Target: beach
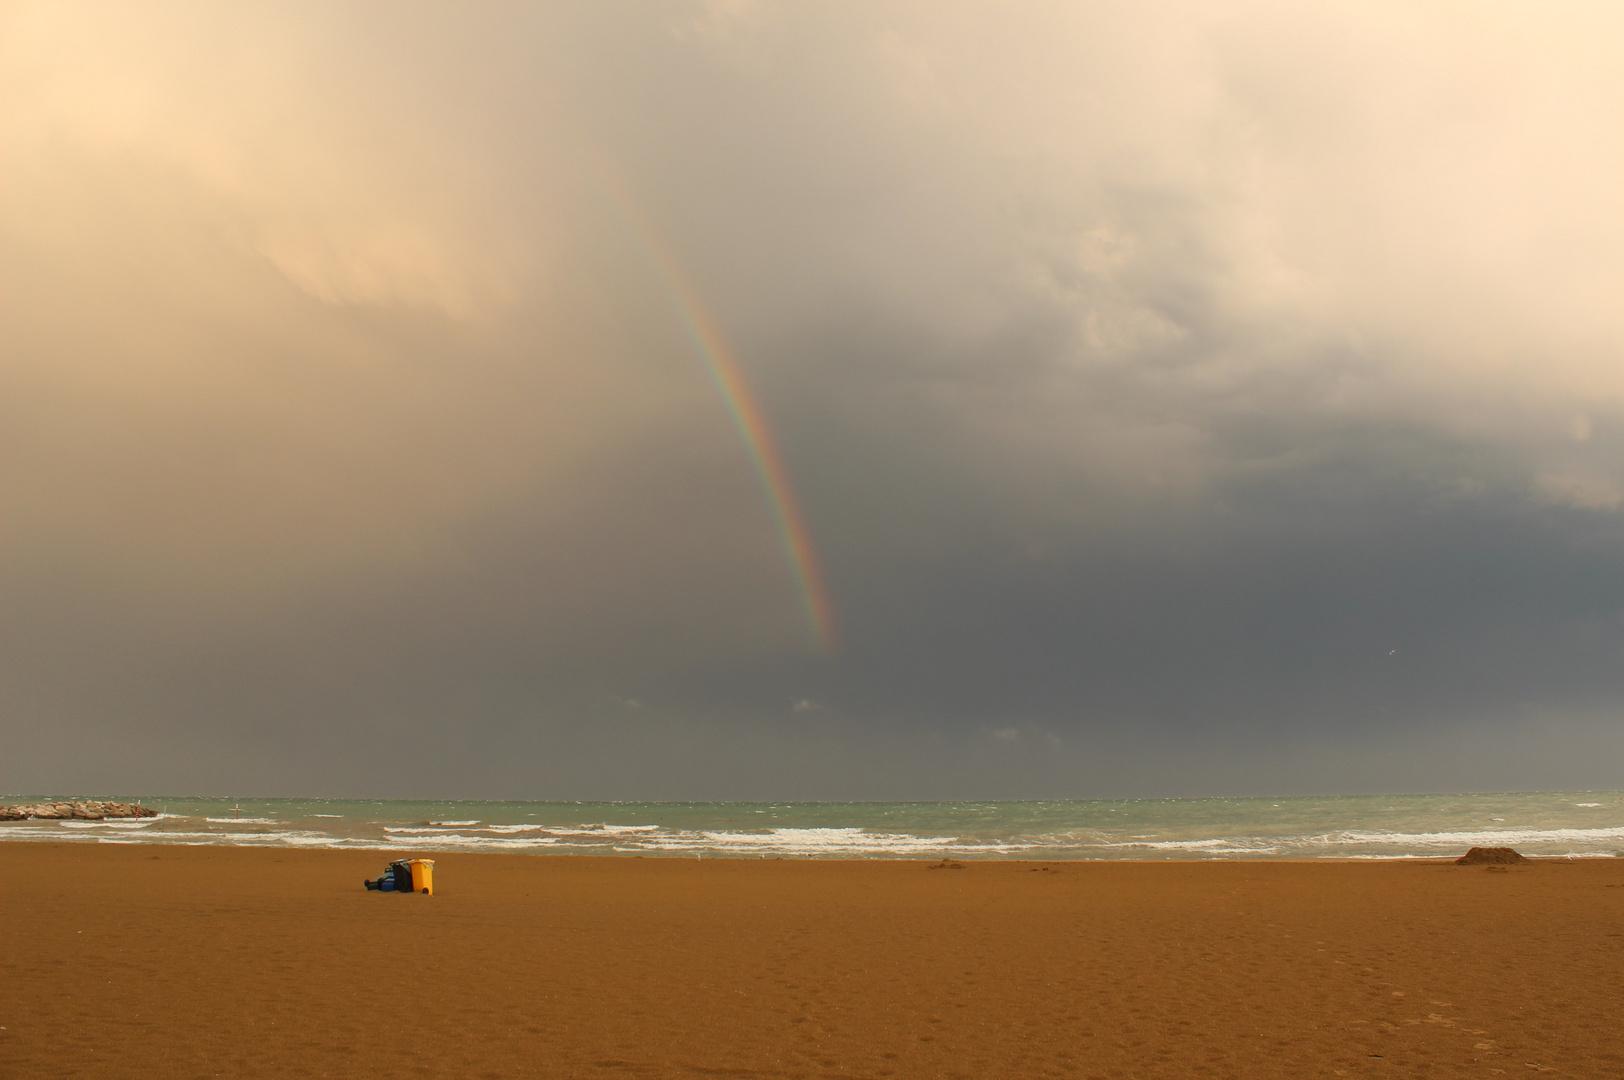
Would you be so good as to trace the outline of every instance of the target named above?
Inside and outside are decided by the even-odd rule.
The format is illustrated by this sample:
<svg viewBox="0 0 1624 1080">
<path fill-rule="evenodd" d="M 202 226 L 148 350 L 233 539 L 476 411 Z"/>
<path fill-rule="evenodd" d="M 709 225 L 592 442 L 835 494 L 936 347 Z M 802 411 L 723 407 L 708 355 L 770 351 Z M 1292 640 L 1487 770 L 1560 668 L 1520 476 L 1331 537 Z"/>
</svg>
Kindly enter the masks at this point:
<svg viewBox="0 0 1624 1080">
<path fill-rule="evenodd" d="M 0 844 L 0 1077 L 41 1077 L 827 1077 L 1624 1076 L 1624 860 L 1550 860 L 1497 869 L 1426 860 L 1082 862 L 848 860 L 632 858 L 436 853 L 436 896 L 366 893 L 360 883 L 384 868 L 380 851 L 20 842 Z"/>
</svg>

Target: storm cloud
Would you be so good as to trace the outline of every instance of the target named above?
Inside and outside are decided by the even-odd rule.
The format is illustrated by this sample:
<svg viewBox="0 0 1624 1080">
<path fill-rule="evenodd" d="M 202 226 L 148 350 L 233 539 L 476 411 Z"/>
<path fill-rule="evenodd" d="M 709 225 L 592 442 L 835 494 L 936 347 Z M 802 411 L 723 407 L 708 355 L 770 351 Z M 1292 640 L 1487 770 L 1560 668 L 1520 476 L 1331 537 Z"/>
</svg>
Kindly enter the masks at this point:
<svg viewBox="0 0 1624 1080">
<path fill-rule="evenodd" d="M 4 629 L 0 789 L 563 798 L 949 798 L 1617 787 L 1624 700 L 1624 77 L 1624 20 L 1612 6 L 1205 3 L 1144 5 L 722 4 L 277 7 L 8 5 L 0 25 L 5 200 L 0 201 L 0 582 Z M 686 294 L 719 326 L 773 429 L 827 578 L 839 647 L 820 648 L 751 461 L 684 325 Z"/>
</svg>

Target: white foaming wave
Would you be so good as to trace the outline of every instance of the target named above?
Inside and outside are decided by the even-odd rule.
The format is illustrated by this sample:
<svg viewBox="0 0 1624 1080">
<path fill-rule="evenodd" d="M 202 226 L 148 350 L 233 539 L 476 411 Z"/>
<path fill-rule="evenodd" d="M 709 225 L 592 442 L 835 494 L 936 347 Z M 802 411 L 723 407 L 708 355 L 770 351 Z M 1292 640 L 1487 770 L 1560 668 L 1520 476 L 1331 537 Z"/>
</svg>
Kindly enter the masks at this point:
<svg viewBox="0 0 1624 1080">
<path fill-rule="evenodd" d="M 1515 829 L 1435 832 L 1431 833 L 1396 833 L 1351 831 L 1317 838 L 1320 842 L 1332 844 L 1380 844 L 1400 846 L 1445 847 L 1472 846 L 1512 846 L 1518 844 L 1563 843 L 1593 844 L 1611 842 L 1624 842 L 1624 827 L 1607 828 Z"/>
<path fill-rule="evenodd" d="M 1278 845 L 1243 838 L 1224 839 L 1150 841 L 1138 840 L 1106 843 L 1099 845 L 1107 848 L 1176 851 L 1193 851 L 1213 853 L 1256 854 L 1273 854 L 1280 850 Z"/>
<path fill-rule="evenodd" d="M 522 838 L 471 836 L 453 833 L 445 833 L 432 836 L 393 836 L 387 838 L 387 845 L 397 847 L 424 848 L 452 848 L 510 850 L 522 850 L 557 845 L 561 841 L 555 837 L 532 837 Z"/>
<path fill-rule="evenodd" d="M 101 834 L 86 838 L 101 843 L 139 844 L 151 844 L 155 842 L 164 844 L 173 843 L 200 845 L 218 845 L 226 843 L 218 833 L 206 832 L 167 832 L 159 841 L 149 840 L 143 837 L 115 834 Z M 230 843 L 234 844 L 245 838 L 232 837 Z"/>
<path fill-rule="evenodd" d="M 737 852 L 746 854 L 903 855 L 907 854 L 978 853 L 988 854 L 1026 851 L 1046 845 L 1027 842 L 972 841 L 959 837 L 867 832 L 859 828 L 780 828 L 759 832 L 688 832 L 650 838 L 649 846 L 660 850 Z"/>
<path fill-rule="evenodd" d="M 520 850 L 584 848 L 625 853 L 688 853 L 727 856 L 766 855 L 846 855 L 869 856 L 921 854 L 990 854 L 1029 850 L 1049 845 L 966 841 L 960 838 L 887 833 L 869 833 L 857 828 L 776 829 L 762 832 L 660 831 L 658 827 L 641 826 L 628 828 L 541 829 L 536 827 L 514 828 L 496 836 L 458 833 L 399 830 L 386 837 L 390 845 L 478 850 Z"/>
<path fill-rule="evenodd" d="M 284 833 L 260 834 L 271 842 L 288 844 L 295 846 L 308 846 L 321 847 L 342 845 L 346 847 L 357 846 L 358 838 L 336 837 L 326 833 L 303 831 L 292 831 Z M 367 843 L 363 839 L 359 843 Z"/>
<path fill-rule="evenodd" d="M 1576 807 L 1591 808 L 1599 807 L 1604 804 L 1596 802 L 1583 802 L 1571 804 Z"/>
<path fill-rule="evenodd" d="M 50 826 L 43 826 L 19 825 L 7 823 L 0 833 L 0 837 L 7 840 L 18 839 L 47 839 L 61 841 L 65 839 L 55 827 L 54 821 Z"/>
<path fill-rule="evenodd" d="M 228 838 L 216 833 L 169 833 L 161 843 L 188 846 L 289 846 L 307 848 L 342 848 L 356 850 L 381 850 L 388 846 L 377 841 L 355 838 L 341 838 L 318 834 L 300 836 L 283 833 L 273 834 L 234 834 Z M 99 835 L 93 838 L 100 843 L 126 844 L 153 843 L 126 836 L 111 835 Z"/>
<path fill-rule="evenodd" d="M 970 841 L 959 837 L 869 832 L 857 827 L 829 828 L 784 828 L 756 831 L 689 830 L 669 829 L 659 825 L 615 825 L 596 823 L 573 826 L 530 824 L 481 825 L 477 835 L 436 827 L 445 824 L 382 827 L 390 844 L 512 850 L 535 848 L 580 847 L 626 853 L 643 851 L 697 853 L 894 855 L 916 853 L 1009 853 L 1070 846 L 1050 838 L 1035 838 L 1030 841 Z"/>
<path fill-rule="evenodd" d="M 595 836 L 632 835 L 658 832 L 663 828 L 658 825 L 612 825 L 604 823 L 596 823 L 573 826 L 530 824 L 494 825 L 485 827 L 487 831 L 503 834 L 512 834 L 530 831 L 543 832 L 560 836 Z"/>
<path fill-rule="evenodd" d="M 635 825 L 627 826 L 593 825 L 567 826 L 532 824 L 481 825 L 480 831 L 499 835 L 536 834 L 540 836 L 565 836 L 604 839 L 620 835 L 635 836 L 659 831 L 661 827 L 656 825 Z M 426 825 L 400 826 L 383 826 L 383 832 L 404 836 L 440 837 L 455 831 L 455 827 L 479 826 L 479 821 L 465 822 L 439 822 Z"/>
<path fill-rule="evenodd" d="M 568 826 L 527 823 L 494 825 L 449 821 L 393 826 L 368 824 L 366 836 L 341 836 L 311 822 L 306 829 L 273 818 L 202 818 L 166 813 L 157 818 L 98 821 L 44 819 L 0 826 L 0 839 L 69 839 L 100 842 L 163 842 L 190 845 L 252 845 L 360 850 L 420 850 L 635 854 L 737 858 L 773 857 L 886 858 L 959 856 L 974 857 L 1044 857 L 1335 858 L 1360 859 L 1433 858 L 1471 846 L 1516 846 L 1530 854 L 1574 858 L 1606 858 L 1624 854 L 1624 824 L 1602 828 L 1527 828 L 1498 825 L 1410 832 L 1361 829 L 1303 835 L 1213 836 L 1118 832 L 1079 829 L 1013 837 L 968 837 L 865 830 L 859 827 L 680 829 L 657 824 L 618 825 L 587 823 Z M 165 829 L 150 828 L 168 818 Z M 307 815 L 341 819 L 344 815 Z"/>
<path fill-rule="evenodd" d="M 345 815 L 331 814 L 313 814 L 309 816 L 320 818 L 341 818 Z"/>
<path fill-rule="evenodd" d="M 380 842 L 363 838 L 336 837 L 323 832 L 296 830 L 273 832 L 259 832 L 247 831 L 227 833 L 210 830 L 206 831 L 167 831 L 160 840 L 152 834 L 144 834 L 153 840 L 137 840 L 133 837 L 97 837 L 103 842 L 152 842 L 234 846 L 281 845 L 304 847 L 382 847 Z"/>
<path fill-rule="evenodd" d="M 502 836 L 471 836 L 462 833 L 458 830 L 420 827 L 384 827 L 383 831 L 387 834 L 383 839 L 388 843 L 399 844 L 413 844 L 470 843 L 481 841 L 492 841 L 506 838 Z M 537 843 L 553 841 L 552 834 L 545 830 L 529 830 L 536 835 L 524 837 L 523 842 Z M 515 837 L 514 843 L 521 842 Z"/>
<path fill-rule="evenodd" d="M 217 833 L 204 834 L 219 842 L 234 844 L 256 844 L 310 847 L 376 848 L 386 846 L 379 841 L 365 838 L 339 837 L 327 833 L 301 830 L 291 830 L 283 832 L 241 833 L 223 837 Z"/>
<path fill-rule="evenodd" d="M 166 830 L 162 832 L 108 832 L 104 831 L 84 832 L 66 837 L 55 828 L 7 829 L 3 835 L 5 839 L 36 839 L 61 841 L 67 839 L 101 842 L 158 844 L 173 843 L 235 844 L 259 839 L 274 840 L 285 834 L 273 833 L 224 833 L 216 831 Z"/>
<path fill-rule="evenodd" d="M 136 840 L 131 836 L 92 836 L 88 840 L 93 840 L 100 845 L 151 845 L 151 841 L 145 840 Z M 166 845 L 173 845 L 179 848 L 220 848 L 219 840 L 165 840 Z"/>
<path fill-rule="evenodd" d="M 189 839 L 198 839 L 211 842 L 229 844 L 244 844 L 277 842 L 293 837 L 290 833 L 253 832 L 249 831 L 227 834 L 210 830 L 206 831 L 170 832 L 165 834 L 165 840 L 178 837 Z"/>
<path fill-rule="evenodd" d="M 864 851 L 934 851 L 945 848 L 991 850 L 998 849 L 998 845 L 966 844 L 955 837 L 929 836 L 895 833 L 870 833 L 858 828 L 778 828 L 762 833 L 707 832 L 699 834 L 709 845 L 749 849 L 762 848 L 851 852 Z"/>
</svg>

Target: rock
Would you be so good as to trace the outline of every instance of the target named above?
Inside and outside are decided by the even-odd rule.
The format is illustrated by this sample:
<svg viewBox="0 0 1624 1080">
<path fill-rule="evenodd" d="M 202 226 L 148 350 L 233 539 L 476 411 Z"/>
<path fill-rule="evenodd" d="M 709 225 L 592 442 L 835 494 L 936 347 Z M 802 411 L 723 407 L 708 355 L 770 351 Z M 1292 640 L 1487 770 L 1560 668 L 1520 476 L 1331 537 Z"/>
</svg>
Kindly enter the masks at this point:
<svg viewBox="0 0 1624 1080">
<path fill-rule="evenodd" d="M 0 806 L 0 820 L 23 820 L 27 819 L 58 820 L 70 819 L 98 821 L 113 818 L 141 818 L 158 816 L 158 812 L 135 803 L 124 803 L 94 800 L 77 800 L 79 801 Z"/>
<path fill-rule="evenodd" d="M 1521 863 L 1529 860 L 1510 847 L 1473 847 L 1462 857 L 1454 861 L 1462 865 L 1503 865 Z"/>
</svg>

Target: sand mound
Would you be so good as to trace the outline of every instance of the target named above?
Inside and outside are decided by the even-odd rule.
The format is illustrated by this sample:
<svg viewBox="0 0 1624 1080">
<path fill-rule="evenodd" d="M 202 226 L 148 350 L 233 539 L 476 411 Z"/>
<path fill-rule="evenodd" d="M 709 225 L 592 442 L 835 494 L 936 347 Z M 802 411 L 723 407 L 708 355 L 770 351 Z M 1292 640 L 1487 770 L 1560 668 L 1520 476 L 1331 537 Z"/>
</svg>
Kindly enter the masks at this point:
<svg viewBox="0 0 1624 1080">
<path fill-rule="evenodd" d="M 1469 865 L 1491 864 L 1498 865 L 1521 863 L 1529 860 L 1510 847 L 1473 847 L 1462 857 L 1454 861 L 1458 864 Z"/>
</svg>

